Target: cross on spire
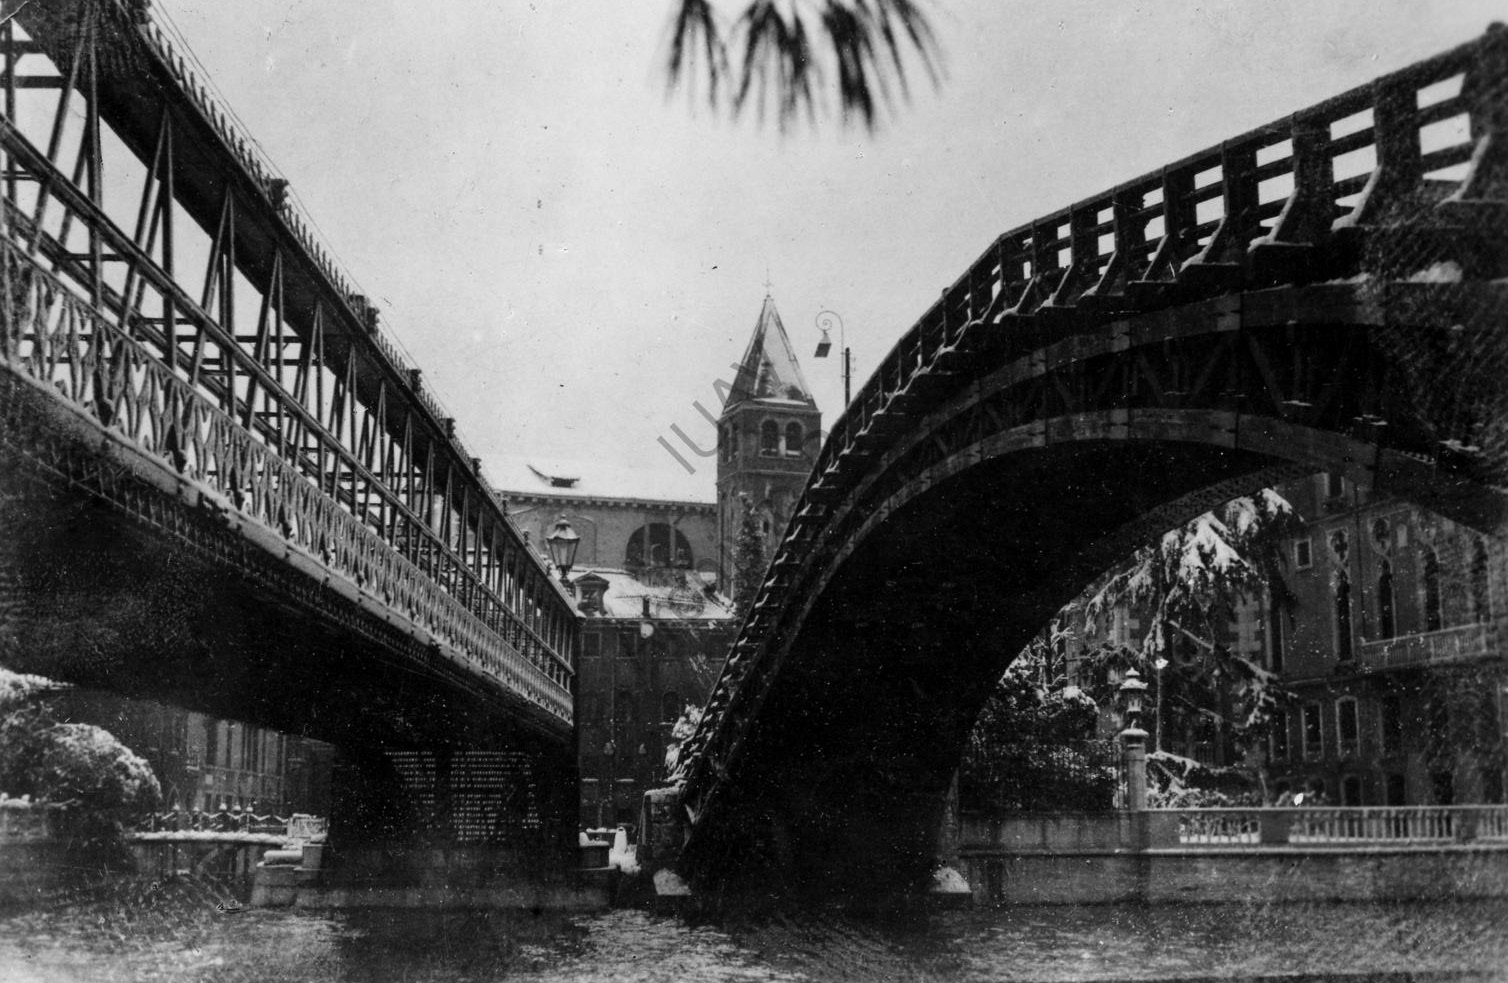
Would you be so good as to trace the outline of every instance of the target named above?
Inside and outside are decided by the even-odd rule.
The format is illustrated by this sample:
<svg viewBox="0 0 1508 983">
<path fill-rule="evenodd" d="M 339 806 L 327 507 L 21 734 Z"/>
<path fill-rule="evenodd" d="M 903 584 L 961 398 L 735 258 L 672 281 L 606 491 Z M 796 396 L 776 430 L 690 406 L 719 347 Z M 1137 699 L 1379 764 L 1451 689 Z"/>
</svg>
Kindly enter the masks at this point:
<svg viewBox="0 0 1508 983">
<path fill-rule="evenodd" d="M 771 295 L 772 283 L 769 268 L 767 263 L 766 272 L 766 276 L 764 284 L 766 291 L 766 296 L 768 299 Z"/>
</svg>

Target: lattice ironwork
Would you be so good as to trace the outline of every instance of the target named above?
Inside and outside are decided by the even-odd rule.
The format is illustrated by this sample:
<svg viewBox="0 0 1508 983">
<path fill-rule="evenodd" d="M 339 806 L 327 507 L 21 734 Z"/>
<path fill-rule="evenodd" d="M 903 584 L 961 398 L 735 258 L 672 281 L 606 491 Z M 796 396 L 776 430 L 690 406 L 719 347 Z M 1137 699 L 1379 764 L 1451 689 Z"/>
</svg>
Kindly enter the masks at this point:
<svg viewBox="0 0 1508 983">
<path fill-rule="evenodd" d="M 544 709 L 562 727 L 570 724 L 575 620 L 569 601 L 494 499 L 447 417 L 380 328 L 377 311 L 342 277 L 273 170 L 214 102 L 140 4 L 102 0 L 23 5 L 0 29 L 0 357 L 10 373 L 85 415 L 95 426 L 172 469 L 209 504 L 270 529 L 277 547 L 306 556 L 455 649 L 473 671 Z"/>
</svg>

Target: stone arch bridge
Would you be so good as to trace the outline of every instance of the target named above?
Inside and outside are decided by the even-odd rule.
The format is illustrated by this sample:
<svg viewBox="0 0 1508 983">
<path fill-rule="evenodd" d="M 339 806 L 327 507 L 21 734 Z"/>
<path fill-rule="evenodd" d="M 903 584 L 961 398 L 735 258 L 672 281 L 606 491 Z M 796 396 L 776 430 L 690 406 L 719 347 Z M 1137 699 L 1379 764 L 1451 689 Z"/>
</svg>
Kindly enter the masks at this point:
<svg viewBox="0 0 1508 983">
<path fill-rule="evenodd" d="M 827 890 L 904 886 L 928 874 L 948 785 L 977 712 L 1000 672 L 1047 619 L 1132 547 L 1234 496 L 1297 474 L 1327 470 L 1490 530 L 1501 523 L 1508 361 L 1508 31 L 1496 29 L 1474 42 L 1181 160 L 1001 235 L 899 341 L 833 429 L 686 753 L 684 867 L 703 882 L 790 868 L 790 882 Z"/>
</svg>

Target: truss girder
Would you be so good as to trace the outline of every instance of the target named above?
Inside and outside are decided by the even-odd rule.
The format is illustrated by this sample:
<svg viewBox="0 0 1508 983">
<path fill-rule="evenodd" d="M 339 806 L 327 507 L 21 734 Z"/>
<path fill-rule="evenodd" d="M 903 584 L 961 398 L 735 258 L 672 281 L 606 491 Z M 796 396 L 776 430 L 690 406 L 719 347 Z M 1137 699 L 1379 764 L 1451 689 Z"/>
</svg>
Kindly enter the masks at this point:
<svg viewBox="0 0 1508 983">
<path fill-rule="evenodd" d="M 119 431 L 230 507 L 248 513 L 395 607 L 418 614 L 470 654 L 490 682 L 522 690 L 564 725 L 570 724 L 575 620 L 568 600 L 490 494 L 449 420 L 381 331 L 375 309 L 347 285 L 288 197 L 287 189 L 150 21 L 144 5 L 91 0 L 26 5 L 0 28 L 4 114 L 0 119 L 0 351 L 9 369 L 52 388 L 57 397 L 88 410 L 99 426 Z"/>
</svg>

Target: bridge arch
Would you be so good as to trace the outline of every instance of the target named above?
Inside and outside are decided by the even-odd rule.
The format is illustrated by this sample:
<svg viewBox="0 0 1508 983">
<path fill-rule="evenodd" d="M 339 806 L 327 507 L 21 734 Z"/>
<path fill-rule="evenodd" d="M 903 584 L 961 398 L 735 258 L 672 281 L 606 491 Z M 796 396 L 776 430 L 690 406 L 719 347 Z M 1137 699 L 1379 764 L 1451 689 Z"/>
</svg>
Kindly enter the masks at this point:
<svg viewBox="0 0 1508 983">
<path fill-rule="evenodd" d="M 787 854 L 792 866 L 826 885 L 929 862 L 946 790 L 972 725 L 1000 673 L 1056 611 L 1135 547 L 1240 494 L 1319 471 L 1342 475 L 1363 489 L 1394 493 L 1489 533 L 1500 529 L 1504 502 L 1477 472 L 1390 446 L 1379 435 L 1388 428 L 1430 430 L 1386 350 L 1389 327 L 1334 315 L 1336 295 L 1327 292 L 1322 319 L 1289 318 L 1318 299 L 1307 287 L 1264 292 L 1263 303 L 1282 317 L 1235 318 L 1190 308 L 1161 311 L 1113 325 L 1109 341 L 1081 343 L 1049 373 L 1051 346 L 1023 353 L 942 400 L 916 427 L 869 461 L 846 494 L 826 508 L 826 521 L 766 638 L 770 685 L 743 719 L 735 810 L 743 843 L 697 843 L 728 865 L 740 848 Z M 1170 396 L 1107 383 L 1118 405 L 1054 406 L 1044 393 L 1064 394 L 1075 375 L 1169 376 L 1197 350 L 1222 349 L 1222 364 L 1203 373 L 1235 378 L 1282 351 L 1306 368 L 1307 388 L 1246 393 L 1233 404 L 1227 387 L 1211 385 Z M 1375 377 L 1372 387 L 1354 385 L 1355 374 Z"/>
<path fill-rule="evenodd" d="M 923 876 L 933 859 L 946 788 L 974 719 L 1000 672 L 1048 618 L 1133 547 L 1235 496 L 1322 470 L 1495 534 L 1504 522 L 1503 463 L 1508 457 L 1502 279 L 1508 260 L 1497 219 L 1507 198 L 1502 143 L 1501 31 L 1480 42 L 1231 141 L 1005 234 L 952 285 L 884 360 L 831 434 L 695 734 L 686 744 L 687 870 L 721 879 L 778 864 L 825 890 L 900 883 Z M 1433 177 L 1440 152 L 1420 150 L 1416 90 L 1465 67 L 1462 102 L 1475 141 L 1464 176 Z M 1332 122 L 1371 106 L 1378 164 L 1366 178 L 1336 180 Z M 1287 166 L 1294 182 L 1287 199 L 1262 203 L 1260 184 Z M 1197 224 L 1195 206 L 1220 198 L 1220 217 Z M 1287 138 L 1291 162 L 1256 163 Z"/>
</svg>

